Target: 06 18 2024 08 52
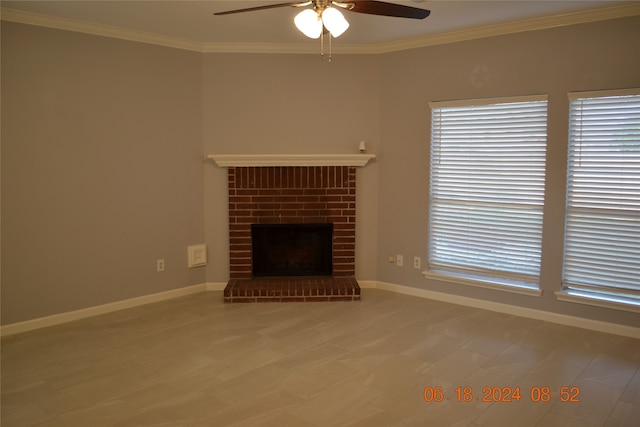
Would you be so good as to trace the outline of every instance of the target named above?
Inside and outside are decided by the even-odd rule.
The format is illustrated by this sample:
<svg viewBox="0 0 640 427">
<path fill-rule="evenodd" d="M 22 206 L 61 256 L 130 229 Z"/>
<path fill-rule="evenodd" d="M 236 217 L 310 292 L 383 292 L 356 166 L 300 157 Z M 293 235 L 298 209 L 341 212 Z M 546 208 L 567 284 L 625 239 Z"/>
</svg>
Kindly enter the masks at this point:
<svg viewBox="0 0 640 427">
<path fill-rule="evenodd" d="M 486 386 L 481 388 L 481 393 L 474 393 L 474 389 L 469 386 L 459 386 L 454 389 L 452 393 L 447 393 L 442 386 L 426 386 L 423 391 L 423 396 L 425 401 L 431 403 L 437 403 L 445 401 L 464 402 L 480 401 L 483 402 L 500 402 L 504 403 L 525 401 L 528 400 L 532 402 L 579 402 L 580 388 L 576 386 L 561 386 L 557 387 L 543 386 L 533 386 L 524 390 L 519 386 Z"/>
</svg>

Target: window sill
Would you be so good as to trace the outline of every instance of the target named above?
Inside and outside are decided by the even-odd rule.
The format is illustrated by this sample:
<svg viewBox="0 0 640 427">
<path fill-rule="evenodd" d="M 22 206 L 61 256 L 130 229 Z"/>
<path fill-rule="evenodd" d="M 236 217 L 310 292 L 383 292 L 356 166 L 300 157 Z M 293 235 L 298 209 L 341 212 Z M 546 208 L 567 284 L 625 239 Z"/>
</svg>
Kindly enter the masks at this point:
<svg viewBox="0 0 640 427">
<path fill-rule="evenodd" d="M 591 293 L 582 291 L 564 289 L 556 292 L 555 295 L 558 300 L 600 307 L 633 312 L 640 313 L 640 304 L 634 301 L 630 301 L 624 298 L 607 297 L 599 295 L 595 295 Z"/>
<path fill-rule="evenodd" d="M 429 279 L 483 288 L 538 297 L 542 295 L 542 291 L 534 285 L 528 285 L 523 282 L 501 278 L 489 279 L 481 278 L 470 274 L 456 273 L 447 271 L 431 270 L 421 272 L 426 279 Z"/>
</svg>

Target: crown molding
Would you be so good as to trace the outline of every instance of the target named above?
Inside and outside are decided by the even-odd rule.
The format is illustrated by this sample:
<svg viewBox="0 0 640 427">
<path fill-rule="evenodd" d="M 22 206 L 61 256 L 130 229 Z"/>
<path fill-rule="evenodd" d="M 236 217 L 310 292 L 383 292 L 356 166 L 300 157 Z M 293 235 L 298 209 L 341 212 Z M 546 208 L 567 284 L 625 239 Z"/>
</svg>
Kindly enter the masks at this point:
<svg viewBox="0 0 640 427">
<path fill-rule="evenodd" d="M 320 52 L 318 46 L 315 44 L 281 44 L 259 43 L 205 43 L 201 53 L 256 53 L 279 54 L 317 54 Z"/>
<path fill-rule="evenodd" d="M 640 15 L 640 1 L 621 5 L 517 21 L 413 38 L 390 42 L 371 44 L 335 44 L 334 54 L 379 54 L 503 35 L 608 20 L 625 17 Z M 226 44 L 201 42 L 105 25 L 39 14 L 1 7 L 1 20 L 6 21 L 114 38 L 204 53 L 248 53 L 289 54 L 318 54 L 317 44 L 295 44 L 231 43 Z"/>
<path fill-rule="evenodd" d="M 2 7 L 1 10 L 1 19 L 5 21 L 44 27 L 113 38 L 144 43 L 179 49 L 200 52 L 204 52 L 205 48 L 205 43 L 188 40 L 157 34 L 94 23 L 63 18 L 23 11 Z"/>
<path fill-rule="evenodd" d="M 379 54 L 424 47 L 458 42 L 530 31 L 541 30 L 573 25 L 589 23 L 626 17 L 640 15 L 640 1 L 634 3 L 590 10 L 516 21 L 511 22 L 437 34 L 385 43 L 377 44 L 375 53 Z"/>
</svg>

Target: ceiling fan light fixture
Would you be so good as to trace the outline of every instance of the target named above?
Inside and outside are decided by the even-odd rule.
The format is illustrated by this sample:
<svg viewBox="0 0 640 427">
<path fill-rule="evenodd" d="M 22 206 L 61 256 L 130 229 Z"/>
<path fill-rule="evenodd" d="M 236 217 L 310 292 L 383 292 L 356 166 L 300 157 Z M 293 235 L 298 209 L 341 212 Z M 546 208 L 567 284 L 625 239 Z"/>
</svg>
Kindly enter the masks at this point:
<svg viewBox="0 0 640 427">
<path fill-rule="evenodd" d="M 324 25 L 334 38 L 336 38 L 343 34 L 349 27 L 349 24 L 342 13 L 337 9 L 332 7 L 328 7 L 322 11 L 322 21 Z"/>
<path fill-rule="evenodd" d="M 294 22 L 297 28 L 304 34 L 308 37 L 315 39 L 319 38 L 322 32 L 323 23 L 319 15 L 312 9 L 305 9 L 296 15 Z"/>
</svg>

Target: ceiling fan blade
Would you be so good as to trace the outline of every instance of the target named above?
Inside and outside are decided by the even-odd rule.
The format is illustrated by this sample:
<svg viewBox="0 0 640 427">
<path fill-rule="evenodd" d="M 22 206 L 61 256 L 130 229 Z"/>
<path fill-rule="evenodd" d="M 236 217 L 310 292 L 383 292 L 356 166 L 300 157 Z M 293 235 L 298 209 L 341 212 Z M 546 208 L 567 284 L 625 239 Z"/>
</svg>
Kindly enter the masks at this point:
<svg viewBox="0 0 640 427">
<path fill-rule="evenodd" d="M 290 7 L 299 7 L 309 5 L 313 3 L 309 1 L 304 2 L 296 2 L 273 4 L 241 9 L 235 10 L 226 11 L 214 13 L 214 15 L 225 15 L 239 13 L 255 11 L 276 8 L 285 7 L 289 6 Z"/>
<path fill-rule="evenodd" d="M 430 10 L 422 9 L 414 7 L 390 3 L 380 1 L 364 0 L 349 1 L 345 0 L 344 3 L 353 4 L 353 8 L 349 8 L 347 9 L 353 12 L 385 16 L 419 19 L 424 19 L 430 15 Z"/>
</svg>

